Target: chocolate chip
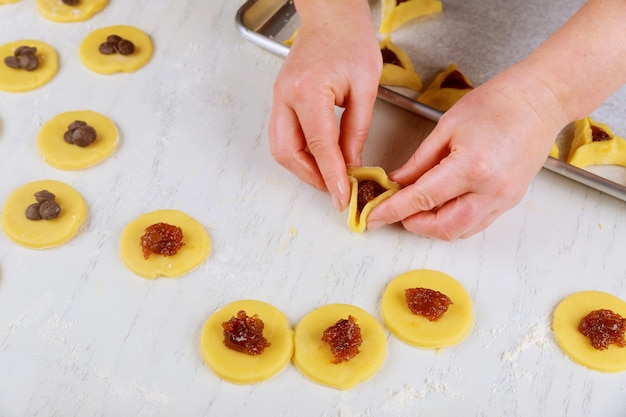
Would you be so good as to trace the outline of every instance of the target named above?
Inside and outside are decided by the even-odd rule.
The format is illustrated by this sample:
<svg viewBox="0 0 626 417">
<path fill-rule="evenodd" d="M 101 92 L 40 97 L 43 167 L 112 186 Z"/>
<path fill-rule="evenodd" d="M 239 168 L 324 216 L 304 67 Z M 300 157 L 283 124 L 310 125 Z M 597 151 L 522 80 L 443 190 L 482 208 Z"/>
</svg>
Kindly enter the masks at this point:
<svg viewBox="0 0 626 417">
<path fill-rule="evenodd" d="M 109 35 L 106 40 L 106 42 L 110 44 L 115 45 L 123 39 L 123 38 L 118 35 L 114 34 L 113 35 Z"/>
<path fill-rule="evenodd" d="M 54 200 L 56 196 L 52 193 L 47 190 L 43 190 L 36 192 L 34 195 L 37 202 L 41 203 L 45 201 L 52 200 Z"/>
<path fill-rule="evenodd" d="M 74 6 L 78 4 L 79 2 L 79 0 L 62 0 L 62 2 L 66 5 L 70 6 Z"/>
<path fill-rule="evenodd" d="M 72 130 L 71 135 L 72 143 L 78 146 L 83 147 L 88 146 L 94 142 L 96 138 L 96 132 L 94 128 L 88 125 Z"/>
<path fill-rule="evenodd" d="M 39 60 L 36 55 L 28 53 L 26 54 L 22 53 L 18 58 L 19 62 L 21 68 L 27 71 L 31 71 L 35 70 L 38 66 L 39 64 Z"/>
<path fill-rule="evenodd" d="M 99 51 L 101 54 L 108 55 L 114 54 L 116 53 L 115 46 L 112 44 L 105 42 L 106 43 L 102 43 L 99 47 Z"/>
<path fill-rule="evenodd" d="M 15 69 L 21 69 L 20 65 L 19 60 L 16 56 L 8 56 L 4 58 L 4 63 L 7 67 Z"/>
<path fill-rule="evenodd" d="M 37 50 L 37 48 L 24 45 L 22 45 L 17 48 L 14 53 L 15 56 L 18 57 L 23 55 L 32 54 L 32 55 L 36 54 Z"/>
<path fill-rule="evenodd" d="M 58 203 L 54 200 L 46 200 L 40 204 L 39 211 L 41 217 L 45 220 L 50 220 L 55 218 L 59 216 L 61 209 Z"/>
<path fill-rule="evenodd" d="M 135 47 L 132 42 L 128 40 L 123 39 L 116 43 L 116 50 L 122 55 L 129 55 L 135 52 Z"/>
<path fill-rule="evenodd" d="M 90 145 L 96 140 L 97 134 L 96 130 L 85 122 L 80 120 L 76 120 L 68 126 L 68 130 L 63 134 L 64 141 L 70 144 L 74 144 L 81 147 L 85 147 Z"/>
<path fill-rule="evenodd" d="M 33 203 L 26 208 L 25 213 L 26 218 L 30 220 L 40 220 L 43 218 L 42 217 L 39 210 L 40 208 L 40 204 L 38 203 Z"/>
</svg>

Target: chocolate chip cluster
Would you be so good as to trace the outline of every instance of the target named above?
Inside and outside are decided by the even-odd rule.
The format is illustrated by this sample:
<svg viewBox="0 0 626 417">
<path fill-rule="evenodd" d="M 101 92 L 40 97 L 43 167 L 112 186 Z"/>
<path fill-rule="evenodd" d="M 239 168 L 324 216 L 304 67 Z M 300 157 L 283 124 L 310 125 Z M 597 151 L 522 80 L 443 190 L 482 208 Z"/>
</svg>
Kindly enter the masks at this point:
<svg viewBox="0 0 626 417">
<path fill-rule="evenodd" d="M 61 208 L 55 199 L 55 195 L 47 190 L 42 190 L 35 193 L 34 195 L 37 202 L 30 205 L 26 208 L 25 213 L 26 217 L 30 220 L 51 220 L 59 216 Z"/>
<path fill-rule="evenodd" d="M 135 50 L 135 45 L 129 40 L 124 39 L 117 35 L 114 34 L 107 37 L 106 42 L 102 43 L 99 47 L 99 52 L 105 55 L 108 55 L 118 53 L 122 55 L 131 55 Z"/>
<path fill-rule="evenodd" d="M 79 1 L 80 0 L 62 0 L 62 2 L 66 5 L 70 6 L 74 6 L 78 5 Z"/>
<path fill-rule="evenodd" d="M 68 130 L 64 134 L 64 141 L 70 144 L 74 144 L 80 147 L 86 147 L 92 144 L 96 140 L 97 134 L 96 130 L 85 122 L 80 120 L 76 120 L 68 126 Z"/>
<path fill-rule="evenodd" d="M 37 48 L 23 45 L 17 48 L 12 56 L 11 55 L 4 58 L 4 63 L 7 67 L 15 69 L 23 69 L 27 71 L 32 71 L 36 69 L 39 65 L 39 60 L 37 56 L 36 57 Z"/>
</svg>

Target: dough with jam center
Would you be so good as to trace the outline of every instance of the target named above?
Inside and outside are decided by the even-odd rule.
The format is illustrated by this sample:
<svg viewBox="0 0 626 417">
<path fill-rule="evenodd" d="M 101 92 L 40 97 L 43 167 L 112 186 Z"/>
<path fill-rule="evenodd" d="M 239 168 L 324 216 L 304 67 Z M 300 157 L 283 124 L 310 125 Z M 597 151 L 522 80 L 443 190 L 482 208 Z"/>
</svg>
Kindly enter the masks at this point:
<svg viewBox="0 0 626 417">
<path fill-rule="evenodd" d="M 608 125 L 594 120 L 589 116 L 583 119 L 575 121 L 575 130 L 570 149 L 568 159 L 568 163 L 582 169 L 594 165 L 615 165 L 626 167 L 626 139 L 615 135 Z M 604 134 L 604 140 L 594 141 L 594 135 L 592 129 L 596 129 Z"/>
<path fill-rule="evenodd" d="M 398 4 L 396 0 L 382 0 L 382 17 L 379 32 L 382 34 L 388 34 L 394 31 L 402 25 L 410 21 L 419 17 L 439 12 L 442 10 L 442 2 L 439 0 L 408 0 Z"/>
<path fill-rule="evenodd" d="M 389 283 L 383 295 L 381 305 L 383 321 L 388 329 L 396 336 L 408 344 L 416 347 L 428 349 L 437 349 L 457 344 L 466 338 L 473 325 L 472 303 L 468 293 L 460 283 L 450 276 L 442 272 L 424 269 L 410 271 L 400 275 Z M 413 314 L 409 308 L 406 301 L 405 290 L 411 288 L 425 288 L 441 292 L 450 298 L 452 303 L 440 319 L 432 322 L 420 315 Z"/>
<path fill-rule="evenodd" d="M 6 43 L 0 46 L 0 90 L 7 92 L 24 92 L 33 90 L 42 86 L 49 82 L 55 76 L 58 71 L 59 66 L 57 53 L 53 47 L 44 42 L 36 40 L 27 39 Z M 39 60 L 39 65 L 34 71 L 27 71 L 23 69 L 16 69 L 6 66 L 3 61 L 5 57 L 14 55 L 16 49 L 22 46 L 37 47 L 36 55 Z"/>
<path fill-rule="evenodd" d="M 582 291 L 571 295 L 562 300 L 556 308 L 553 315 L 552 327 L 558 344 L 565 354 L 577 363 L 594 370 L 610 373 L 626 371 L 626 348 L 621 348 L 614 344 L 609 345 L 606 350 L 598 350 L 593 347 L 588 338 L 578 330 L 579 323 L 590 312 L 601 309 L 608 309 L 626 318 L 626 302 L 609 293 L 597 291 Z"/>
<path fill-rule="evenodd" d="M 438 74 L 425 90 L 417 99 L 417 101 L 441 111 L 447 111 L 466 94 L 473 89 L 472 83 L 459 71 L 457 65 L 453 63 L 448 66 L 446 70 Z M 456 88 L 442 87 L 442 85 L 448 76 L 456 72 L 462 78 L 463 82 L 470 87 L 465 88 Z"/>
<path fill-rule="evenodd" d="M 401 189 L 400 185 L 388 179 L 387 175 L 383 169 L 379 167 L 356 167 L 347 169 L 348 176 L 351 186 L 351 194 L 348 212 L 348 225 L 351 230 L 356 233 L 360 233 L 364 231 L 367 225 L 367 218 L 372 209 L 396 192 Z M 373 180 L 387 190 L 367 203 L 359 213 L 358 208 L 358 185 L 360 181 Z"/>
<path fill-rule="evenodd" d="M 120 238 L 120 256 L 125 265 L 133 272 L 145 278 L 152 279 L 160 277 L 177 277 L 184 274 L 198 266 L 207 258 L 211 248 L 211 242 L 208 234 L 200 223 L 182 211 L 171 209 L 166 209 L 145 213 L 129 223 L 123 231 Z M 145 233 L 146 228 L 157 223 L 166 223 L 170 225 L 177 226 L 182 229 L 184 246 L 173 256 L 165 256 L 158 254 L 151 254 L 148 259 L 144 259 L 141 238 Z"/>
<path fill-rule="evenodd" d="M 269 379 L 280 372 L 291 359 L 293 352 L 293 333 L 285 315 L 275 307 L 265 302 L 254 300 L 239 300 L 231 303 L 221 308 L 211 315 L 203 327 L 200 340 L 200 351 L 205 362 L 221 379 L 240 384 L 250 384 Z M 239 310 L 244 310 L 248 316 L 258 315 L 264 324 L 263 335 L 271 345 L 258 355 L 250 355 L 230 349 L 224 343 L 224 339 L 222 323 L 236 316 Z"/>
<path fill-rule="evenodd" d="M 83 169 L 96 164 L 109 156 L 117 149 L 118 141 L 118 130 L 114 123 L 107 117 L 94 111 L 84 110 L 86 111 L 70 111 L 57 115 L 43 125 L 38 135 L 37 144 L 40 153 L 46 162 L 54 167 L 64 170 L 74 170 Z M 63 137 L 70 124 L 77 120 L 84 121 L 96 130 L 96 140 L 90 145 L 83 147 L 65 142 Z"/>
<path fill-rule="evenodd" d="M 416 73 L 413 65 L 409 57 L 403 49 L 394 44 L 389 35 L 379 43 L 381 51 L 387 49 L 394 53 L 398 60 L 400 65 L 384 62 L 380 80 L 380 84 L 385 85 L 398 86 L 408 88 L 418 92 L 422 87 L 422 82 L 420 76 Z"/>
<path fill-rule="evenodd" d="M 50 248 L 61 245 L 72 239 L 76 234 L 86 218 L 87 214 L 87 206 L 81 195 L 73 188 L 65 183 L 53 180 L 40 180 L 23 185 L 12 193 L 7 199 L 1 212 L 1 223 L 3 231 L 10 239 L 23 246 L 36 249 Z M 55 199 L 61 208 L 60 216 L 51 220 L 29 220 L 25 215 L 26 208 L 36 202 L 34 194 L 43 189 L 55 194 Z"/>
<path fill-rule="evenodd" d="M 122 72 L 128 73 L 136 71 L 148 63 L 152 57 L 154 48 L 151 38 L 143 31 L 135 27 L 127 25 L 118 25 L 98 29 L 90 33 L 83 41 L 80 46 L 80 59 L 87 68 L 98 73 L 107 75 Z M 111 35 L 117 35 L 132 42 L 135 46 L 135 52 L 129 55 L 122 55 L 117 53 L 106 55 L 99 52 L 99 46 Z"/>
<path fill-rule="evenodd" d="M 64 23 L 84 21 L 90 18 L 95 14 L 103 9 L 107 6 L 109 0 L 81 0 L 74 6 L 67 5 L 60 0 L 37 0 L 36 4 L 39 12 L 43 17 L 52 21 Z"/>
<path fill-rule="evenodd" d="M 345 304 L 331 304 L 320 307 L 304 317 L 296 327 L 294 335 L 295 348 L 293 361 L 296 366 L 305 376 L 318 383 L 340 389 L 347 390 L 368 379 L 378 372 L 386 359 L 386 336 L 382 327 L 374 317 L 364 310 L 356 306 Z M 333 357 L 329 345 L 324 343 L 321 339 L 325 330 L 341 319 L 347 319 L 349 315 L 353 316 L 361 330 L 362 340 L 359 353 L 349 360 L 337 364 L 333 363 Z"/>
</svg>

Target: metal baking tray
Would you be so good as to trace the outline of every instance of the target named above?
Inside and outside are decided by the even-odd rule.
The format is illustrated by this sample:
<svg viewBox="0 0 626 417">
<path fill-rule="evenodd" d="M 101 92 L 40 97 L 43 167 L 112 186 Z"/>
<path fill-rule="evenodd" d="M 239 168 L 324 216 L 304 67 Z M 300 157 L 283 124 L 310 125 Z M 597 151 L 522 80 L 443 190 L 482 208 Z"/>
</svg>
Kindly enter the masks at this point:
<svg viewBox="0 0 626 417">
<path fill-rule="evenodd" d="M 444 0 L 443 12 L 407 23 L 392 34 L 393 41 L 407 52 L 426 86 L 439 71 L 445 68 L 454 61 L 475 86 L 483 82 L 528 54 L 564 22 L 583 4 L 585 0 L 567 0 L 552 3 L 541 0 L 513 0 L 506 2 L 499 0 Z M 298 27 L 299 20 L 292 0 L 248 0 L 238 10 L 235 18 L 236 26 L 243 37 L 262 48 L 283 57 L 289 53 L 289 47 L 284 43 Z M 623 167 L 593 167 L 588 170 L 579 169 L 560 159 L 549 157 L 542 167 L 626 202 L 626 180 Z M 379 86 L 378 98 L 430 120 L 437 122 L 443 113 L 419 102 L 406 90 Z M 609 98 L 592 116 L 596 120 L 606 123 L 621 137 L 626 133 L 626 120 L 618 116 L 626 106 L 626 90 L 622 89 Z M 568 155 L 572 129 L 570 125 L 556 138 L 562 155 Z M 376 28 L 380 21 L 380 0 L 371 0 L 370 4 Z"/>
</svg>

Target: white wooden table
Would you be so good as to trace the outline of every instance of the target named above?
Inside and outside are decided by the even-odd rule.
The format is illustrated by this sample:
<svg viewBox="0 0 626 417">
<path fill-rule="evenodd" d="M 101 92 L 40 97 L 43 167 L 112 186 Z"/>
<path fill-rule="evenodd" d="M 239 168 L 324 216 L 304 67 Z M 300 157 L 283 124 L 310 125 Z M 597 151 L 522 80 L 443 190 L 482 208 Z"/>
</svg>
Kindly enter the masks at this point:
<svg viewBox="0 0 626 417">
<path fill-rule="evenodd" d="M 0 6 L 0 43 L 31 37 L 53 44 L 60 56 L 61 70 L 51 83 L 33 92 L 17 94 L 0 93 L 0 202 L 23 183 L 46 178 L 68 182 L 86 198 L 90 213 L 85 227 L 71 242 L 49 251 L 22 248 L 0 234 L 0 416 L 375 416 L 626 416 L 626 374 L 601 374 L 575 364 L 560 351 L 550 330 L 551 311 L 562 298 L 578 290 L 603 290 L 626 299 L 626 204 L 545 170 L 532 183 L 524 200 L 485 232 L 467 240 L 444 242 L 414 236 L 397 227 L 356 235 L 347 230 L 345 214 L 335 212 L 328 196 L 303 184 L 272 161 L 266 136 L 273 80 L 283 61 L 242 39 L 233 25 L 239 2 L 179 0 L 175 2 L 111 0 L 109 7 L 86 23 L 60 24 L 41 19 L 32 0 Z M 475 327 L 463 344 L 437 352 L 415 349 L 388 335 L 388 356 L 382 370 L 368 381 L 346 392 L 314 384 L 289 365 L 271 381 L 243 387 L 222 381 L 203 363 L 198 346 L 202 324 L 216 308 L 238 299 L 255 298 L 270 302 L 286 314 L 294 327 L 309 311 L 331 302 L 353 303 L 380 319 L 379 300 L 386 283 L 403 272 L 420 268 L 439 269 L 457 278 L 469 290 L 475 307 Z M 206 263 L 179 279 L 146 280 L 134 275 L 120 261 L 117 242 L 124 226 L 141 213 L 162 208 L 179 208 L 199 220 L 210 233 L 214 248 Z M 76 172 L 60 171 L 45 164 L 36 150 L 36 134 L 43 123 L 60 112 L 87 108 L 109 115 L 119 127 L 122 145 L 111 158 L 94 167 Z M 78 60 L 78 44 L 93 29 L 126 22 L 148 31 L 157 48 L 152 63 L 133 74 L 105 76 L 89 72 Z M 412 137 L 422 138 L 433 123 L 379 102 L 364 163 L 394 169 L 412 152 Z"/>
</svg>

